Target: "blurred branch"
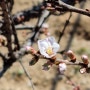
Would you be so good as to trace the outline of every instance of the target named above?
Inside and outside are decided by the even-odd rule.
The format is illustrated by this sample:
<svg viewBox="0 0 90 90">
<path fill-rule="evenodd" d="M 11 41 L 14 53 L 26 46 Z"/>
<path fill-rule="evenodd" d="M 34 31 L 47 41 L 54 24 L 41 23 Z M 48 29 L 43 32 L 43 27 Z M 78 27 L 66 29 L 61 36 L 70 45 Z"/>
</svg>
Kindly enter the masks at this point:
<svg viewBox="0 0 90 90">
<path fill-rule="evenodd" d="M 24 26 L 15 26 L 16 31 L 17 30 L 21 30 L 25 29 L 26 30 L 27 29 L 32 31 L 34 27 L 32 26 L 26 26 L 22 25 Z"/>
<path fill-rule="evenodd" d="M 77 19 L 76 19 L 75 24 L 74 23 L 73 30 L 72 30 L 72 33 L 70 35 L 69 41 L 67 42 L 67 45 L 66 48 L 60 54 L 64 54 L 64 52 L 65 52 L 70 49 L 71 43 L 72 42 L 74 35 L 77 29 L 77 24 L 79 23 L 80 20 L 80 17 L 81 15 L 78 15 Z M 56 82 L 52 85 L 52 89 L 51 90 L 55 90 L 56 89 L 56 86 L 58 82 L 58 77 L 60 76 L 60 74 L 59 75 L 57 75 L 57 72 L 55 76 L 53 82 Z M 80 3 L 80 8 L 82 8 L 82 10 L 85 4 L 85 2 Z M 77 62 L 74 65 L 76 64 L 76 65 L 79 65 L 79 62 Z M 70 65 L 70 64 L 73 65 L 73 63 L 70 62 L 68 63 Z M 63 58 L 66 59 L 67 56 L 66 55 Z M 70 6 L 70 7 L 73 7 L 73 6 Z M 66 4 L 65 5 L 66 5 Z M 69 6 L 68 6 L 69 7 Z M 66 7 L 67 8 L 67 7 Z M 67 9 L 66 10 L 67 10 Z"/>
<path fill-rule="evenodd" d="M 26 21 L 30 21 L 28 20 L 35 18 L 39 18 L 41 16 L 43 9 L 40 7 L 42 7 L 42 3 L 41 3 L 37 5 L 34 4 L 33 7 L 19 12 L 15 13 L 12 18 L 13 18 L 14 24 L 17 25 L 22 23 Z M 32 1 L 33 1 L 34 0 L 32 0 Z"/>
<path fill-rule="evenodd" d="M 38 38 L 40 32 L 39 31 L 43 23 L 47 20 L 50 15 L 50 12 L 47 10 L 43 10 L 41 15 L 38 21 L 36 26 L 33 31 L 34 31 L 34 32 L 31 37 L 31 42 L 36 41 Z"/>
<path fill-rule="evenodd" d="M 72 31 L 70 33 L 70 37 L 65 48 L 65 51 L 69 50 L 71 46 L 74 36 L 77 30 L 78 24 L 79 24 L 81 19 L 81 15 L 79 14 L 76 19 L 74 24 L 73 27 Z M 83 3 L 80 4 L 80 8 L 82 8 L 83 9 L 85 5 L 84 1 Z M 62 57 L 65 59 L 66 59 L 66 56 Z"/>
<path fill-rule="evenodd" d="M 31 79 L 30 75 L 25 68 L 21 60 L 19 60 L 19 62 L 23 69 L 26 75 L 30 81 L 32 88 L 32 90 L 34 90 L 34 85 L 32 81 L 32 77 Z"/>
<path fill-rule="evenodd" d="M 9 8 L 8 10 L 8 5 L 7 4 L 9 3 L 6 3 L 6 0 L 4 0 L 0 2 L 0 4 L 2 11 L 2 16 L 5 23 L 4 24 L 3 32 L 4 30 L 6 32 L 5 35 L 7 39 L 7 47 L 9 52 L 11 56 L 13 56 L 13 52 L 11 44 L 11 40 L 12 30 L 11 22 Z"/>
<path fill-rule="evenodd" d="M 66 19 L 66 22 L 62 31 L 61 33 L 60 31 L 59 40 L 58 38 L 58 43 L 59 43 L 62 37 L 63 36 L 67 26 L 68 26 L 70 18 L 71 18 L 72 14 L 70 11 L 70 15 L 68 19 L 67 21 Z"/>
<path fill-rule="evenodd" d="M 44 10 L 41 15 L 41 16 L 38 20 L 36 27 L 35 26 L 34 31 L 32 35 L 32 37 L 31 35 L 22 47 L 21 47 L 19 51 L 13 53 L 13 57 L 12 57 L 7 58 L 6 56 L 6 60 L 3 60 L 3 67 L 1 71 L 0 72 L 0 77 L 2 77 L 5 72 L 11 67 L 14 62 L 16 62 L 16 60 L 20 59 L 22 57 L 26 54 L 27 50 L 26 48 L 27 46 L 31 46 L 38 37 L 38 33 L 40 32 L 38 32 L 42 24 L 43 24 L 50 14 L 50 12 L 46 10 Z M 8 56 L 8 55 L 7 54 L 7 56 Z"/>
<path fill-rule="evenodd" d="M 72 81 L 70 77 L 64 74 L 64 78 L 65 76 L 68 81 L 67 80 L 67 84 L 68 84 L 74 87 L 73 90 L 80 90 L 80 86 L 76 85 L 74 81 Z"/>
</svg>

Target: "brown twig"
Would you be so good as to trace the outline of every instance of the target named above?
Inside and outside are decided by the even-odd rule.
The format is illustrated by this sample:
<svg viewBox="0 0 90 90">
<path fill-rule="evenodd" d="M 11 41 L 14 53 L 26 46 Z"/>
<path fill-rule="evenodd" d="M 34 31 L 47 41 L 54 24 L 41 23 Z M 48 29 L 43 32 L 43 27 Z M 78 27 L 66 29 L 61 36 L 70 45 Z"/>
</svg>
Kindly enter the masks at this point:
<svg viewBox="0 0 90 90">
<path fill-rule="evenodd" d="M 32 88 L 32 90 L 36 90 L 34 88 L 34 83 L 33 85 L 32 79 L 30 75 L 25 68 L 21 60 L 19 60 L 19 62 L 23 69 L 26 75 L 30 81 Z"/>
<path fill-rule="evenodd" d="M 59 40 L 58 38 L 58 43 L 59 43 L 62 37 L 63 36 L 67 26 L 68 26 L 70 18 L 71 18 L 72 14 L 71 12 L 70 15 L 68 19 L 67 21 L 66 19 L 66 22 L 62 31 L 61 33 L 60 31 Z"/>
<path fill-rule="evenodd" d="M 58 0 L 58 2 L 60 9 L 59 7 L 60 11 L 66 11 L 75 12 L 80 14 L 85 15 L 90 17 L 90 12 L 86 10 L 80 9 L 73 6 L 69 5 L 65 3 L 60 0 Z"/>
</svg>

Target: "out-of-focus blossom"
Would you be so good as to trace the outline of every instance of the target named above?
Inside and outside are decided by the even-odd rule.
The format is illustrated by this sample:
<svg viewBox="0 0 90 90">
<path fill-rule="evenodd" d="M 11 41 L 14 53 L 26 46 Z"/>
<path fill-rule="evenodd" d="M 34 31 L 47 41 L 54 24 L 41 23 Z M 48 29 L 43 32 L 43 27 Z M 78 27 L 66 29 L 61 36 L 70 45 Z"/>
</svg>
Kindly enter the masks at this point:
<svg viewBox="0 0 90 90">
<path fill-rule="evenodd" d="M 32 54 L 36 54 L 37 52 L 35 49 L 30 46 L 25 46 L 27 52 L 31 52 Z"/>
<path fill-rule="evenodd" d="M 58 43 L 57 44 L 54 37 L 49 37 L 47 38 L 42 40 L 38 40 L 38 46 L 41 54 L 47 58 L 51 58 L 56 55 L 56 53 L 59 49 L 60 47 Z"/>
<path fill-rule="evenodd" d="M 82 74 L 86 72 L 86 68 L 81 68 L 80 71 L 81 75 Z"/>
<path fill-rule="evenodd" d="M 50 36 L 50 34 L 49 29 L 48 31 L 49 25 L 46 23 L 42 24 L 42 28 L 41 26 L 40 32 L 45 34 L 46 36 Z"/>
<path fill-rule="evenodd" d="M 67 69 L 67 67 L 65 63 L 60 63 L 59 66 L 59 70 L 62 75 L 66 69 Z"/>
<path fill-rule="evenodd" d="M 80 90 L 80 87 L 78 86 L 76 86 L 72 89 L 75 90 Z"/>
<path fill-rule="evenodd" d="M 49 25 L 47 23 L 43 23 L 45 24 L 42 24 L 42 28 L 49 28 Z"/>
</svg>

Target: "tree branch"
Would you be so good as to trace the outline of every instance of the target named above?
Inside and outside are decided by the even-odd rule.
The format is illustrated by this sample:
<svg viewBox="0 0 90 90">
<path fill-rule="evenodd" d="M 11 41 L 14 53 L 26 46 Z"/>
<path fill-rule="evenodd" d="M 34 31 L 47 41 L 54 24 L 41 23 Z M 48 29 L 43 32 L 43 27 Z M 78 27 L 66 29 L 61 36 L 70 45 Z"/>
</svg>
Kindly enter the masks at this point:
<svg viewBox="0 0 90 90">
<path fill-rule="evenodd" d="M 74 12 L 85 15 L 90 17 L 90 11 L 88 11 L 81 9 L 75 7 L 67 4 L 63 2 L 60 0 L 58 0 L 58 3 L 60 7 L 59 10 L 62 11 L 67 11 Z"/>
<path fill-rule="evenodd" d="M 4 64 L 3 62 L 3 67 L 1 71 L 0 72 L 0 77 L 2 77 L 5 72 L 11 67 L 14 62 L 16 62 L 16 60 L 20 59 L 22 57 L 26 54 L 27 50 L 26 48 L 27 46 L 31 46 L 35 40 L 36 38 L 37 40 L 37 34 L 40 32 L 38 32 L 42 24 L 43 24 L 50 14 L 50 12 L 46 10 L 44 10 L 41 15 L 41 17 L 40 17 L 36 26 L 34 29 L 34 32 L 31 37 L 29 37 L 27 41 L 25 43 L 20 49 L 19 51 L 12 53 L 14 54 L 13 57 L 7 58 L 7 56 L 5 60 L 3 60 Z M 3 56 L 4 56 L 4 55 L 3 54 Z"/>
</svg>

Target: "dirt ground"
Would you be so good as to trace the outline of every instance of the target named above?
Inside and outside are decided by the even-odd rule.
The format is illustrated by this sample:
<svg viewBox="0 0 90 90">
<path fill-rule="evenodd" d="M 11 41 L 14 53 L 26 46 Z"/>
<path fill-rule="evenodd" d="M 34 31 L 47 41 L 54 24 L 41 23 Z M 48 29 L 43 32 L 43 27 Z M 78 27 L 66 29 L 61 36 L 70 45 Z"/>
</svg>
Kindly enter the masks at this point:
<svg viewBox="0 0 90 90">
<path fill-rule="evenodd" d="M 70 49 L 74 51 L 78 60 L 81 60 L 81 55 L 84 54 L 88 55 L 90 60 L 90 17 L 85 16 L 83 15 L 79 15 L 75 13 L 74 12 L 70 20 L 70 23 L 66 29 L 65 34 L 61 40 L 60 45 L 60 51 L 64 50 L 68 45 L 68 41 L 71 39 L 71 42 L 69 42 L 70 46 Z M 57 75 L 58 71 L 56 66 L 52 66 L 50 70 L 48 71 L 46 71 L 42 70 L 42 65 L 47 61 L 40 59 L 38 63 L 33 66 L 29 66 L 29 62 L 32 57 L 31 55 L 27 55 L 22 58 L 22 61 L 25 67 L 32 79 L 32 81 L 34 85 L 34 89 L 37 90 L 73 90 L 73 88 L 72 86 L 67 84 L 67 80 L 63 75 L 63 79 L 62 76 L 57 77 Z M 0 80 L 0 90 L 32 90 L 30 81 L 29 80 L 25 74 L 19 62 L 15 62 L 12 67 L 8 70 Z M 76 83 L 75 84 L 80 86 L 81 90 L 90 90 L 90 74 L 80 74 L 79 71 L 79 67 L 75 66 L 68 66 L 67 71 L 64 73 L 69 76 L 70 76 L 72 81 Z M 49 25 L 49 30 L 52 36 L 54 36 L 58 41 L 59 32 L 62 31 L 64 25 L 66 20 L 68 19 L 69 15 L 69 13 L 67 13 L 61 16 L 56 16 L 52 15 L 47 21 L 47 22 Z M 33 5 L 39 3 L 37 2 L 41 2 L 41 0 L 15 0 L 15 4 L 13 9 L 13 13 L 15 13 L 21 10 L 28 9 L 26 8 L 31 8 Z M 30 32 L 25 30 L 24 30 L 22 31 L 17 31 L 20 43 L 22 44 L 26 39 L 26 37 L 23 37 L 22 33 L 25 32 Z M 37 19 L 33 19 L 28 22 L 24 23 L 27 25 L 35 25 L 37 21 Z M 86 8 L 90 9 L 90 0 L 85 0 L 87 1 L 84 6 L 83 8 L 86 9 Z M 71 32 L 72 30 L 76 30 L 76 33 L 71 37 Z M 6 48 L 2 47 L 1 46 L 0 50 L 3 50 L 3 52 L 6 52 Z M 59 54 L 58 53 L 57 58 L 64 58 Z M 37 45 L 36 43 L 32 46 L 35 47 L 37 50 Z M 78 3 L 76 6 L 76 7 L 80 7 Z M 41 37 L 41 38 L 45 36 L 43 35 L 39 36 Z"/>
</svg>

